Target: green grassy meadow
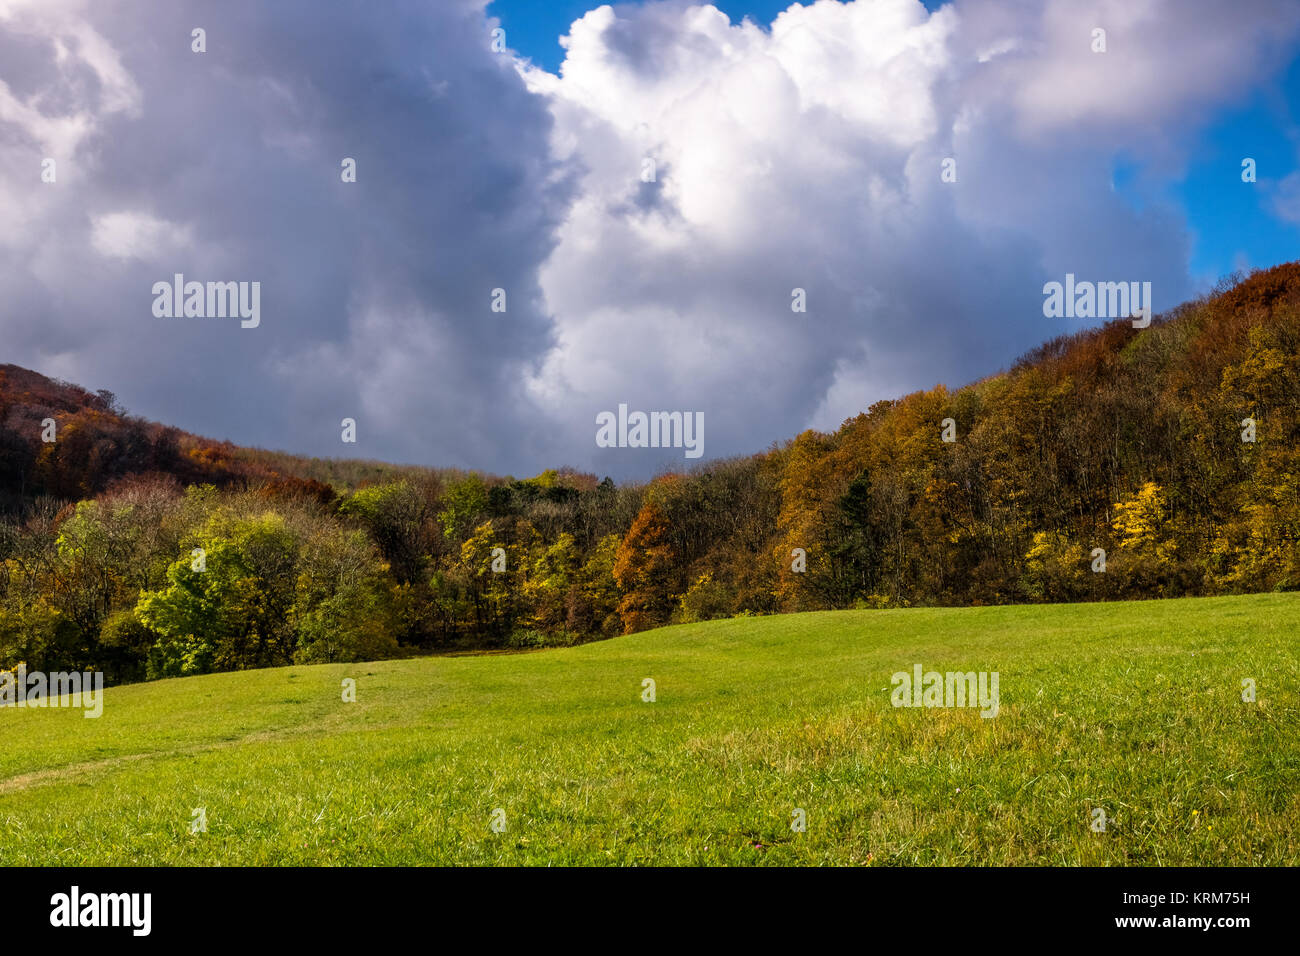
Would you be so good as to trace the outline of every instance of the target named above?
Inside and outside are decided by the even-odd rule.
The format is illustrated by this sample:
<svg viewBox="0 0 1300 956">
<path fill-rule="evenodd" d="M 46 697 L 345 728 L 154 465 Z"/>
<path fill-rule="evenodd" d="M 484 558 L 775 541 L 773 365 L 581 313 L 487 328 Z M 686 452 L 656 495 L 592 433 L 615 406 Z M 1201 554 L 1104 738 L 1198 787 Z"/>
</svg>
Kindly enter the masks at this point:
<svg viewBox="0 0 1300 956">
<path fill-rule="evenodd" d="M 246 671 L 109 688 L 101 719 L 85 719 L 79 709 L 0 710 L 0 865 L 706 864 L 989 865 L 1233 865 L 1300 864 L 1300 594 L 1244 597 L 1075 605 L 833 612 L 737 619 L 665 628 L 564 650 Z M 976 709 L 893 708 L 890 675 L 918 663 L 928 670 L 999 671 L 1000 713 L 984 720 Z M 190 833 L 192 809 L 206 812 L 207 833 Z M 1256 680 L 1258 702 L 1242 702 L 1242 678 Z M 356 679 L 357 702 L 342 701 L 343 678 Z M 795 807 L 806 812 L 806 832 L 790 829 Z M 1104 833 L 1090 828 L 1095 807 L 1109 819 Z M 656 681 L 656 701 L 642 701 L 642 680 Z M 504 833 L 489 826 L 497 807 L 505 812 Z"/>
</svg>

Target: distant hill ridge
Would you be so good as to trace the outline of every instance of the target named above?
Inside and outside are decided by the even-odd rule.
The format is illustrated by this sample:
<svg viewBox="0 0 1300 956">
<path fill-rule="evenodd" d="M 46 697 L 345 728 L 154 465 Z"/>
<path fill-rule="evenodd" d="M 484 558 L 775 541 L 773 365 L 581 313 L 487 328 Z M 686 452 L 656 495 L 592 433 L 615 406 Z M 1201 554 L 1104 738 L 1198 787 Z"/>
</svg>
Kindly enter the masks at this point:
<svg viewBox="0 0 1300 956">
<path fill-rule="evenodd" d="M 357 459 L 320 459 L 238 446 L 228 441 L 216 441 L 170 426 L 128 415 L 109 390 L 95 392 L 12 364 L 0 364 L 0 508 L 40 495 L 72 500 L 95 496 L 125 477 L 166 474 L 183 484 L 252 485 L 294 479 L 351 487 L 413 473 L 427 473 L 433 470 Z M 43 442 L 43 421 L 55 420 L 57 441 Z"/>
<path fill-rule="evenodd" d="M 434 470 L 359 459 L 320 459 L 250 448 L 198 436 L 181 429 L 127 415 L 109 390 L 95 392 L 12 364 L 0 364 L 0 497 L 46 495 L 73 499 L 95 495 L 123 476 L 154 473 L 169 474 L 183 483 L 209 482 L 222 486 L 235 482 L 261 482 L 289 477 L 350 485 Z M 1208 301 L 1183 304 L 1161 318 L 1156 325 L 1187 324 L 1186 317 L 1199 308 L 1213 310 L 1218 328 L 1197 331 L 1209 359 L 1233 340 L 1242 347 L 1248 328 L 1271 316 L 1278 302 L 1294 302 L 1300 289 L 1300 261 L 1257 272 L 1238 283 L 1222 287 Z M 1119 353 L 1138 334 L 1125 319 L 1048 341 L 1020 358 L 1011 369 L 968 386 L 967 390 L 987 387 L 989 382 L 1054 367 L 1061 371 L 1080 371 L 1097 362 L 1099 353 Z M 41 442 L 42 421 L 52 417 L 58 425 L 58 443 Z"/>
</svg>

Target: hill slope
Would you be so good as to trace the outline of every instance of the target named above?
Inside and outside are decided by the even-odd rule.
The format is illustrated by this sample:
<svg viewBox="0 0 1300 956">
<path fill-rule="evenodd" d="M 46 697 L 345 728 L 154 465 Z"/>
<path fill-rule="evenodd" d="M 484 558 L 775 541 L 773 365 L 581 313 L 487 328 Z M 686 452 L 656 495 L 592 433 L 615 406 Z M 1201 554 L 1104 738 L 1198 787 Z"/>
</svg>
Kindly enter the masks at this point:
<svg viewBox="0 0 1300 956">
<path fill-rule="evenodd" d="M 36 495 L 75 500 L 97 495 L 124 479 L 136 476 L 167 476 L 183 484 L 258 485 L 286 478 L 354 486 L 366 482 L 429 474 L 433 470 L 368 461 L 316 459 L 238 446 L 228 441 L 217 441 L 127 414 L 110 390 L 96 392 L 11 364 L 0 364 L 0 512 Z M 55 441 L 43 441 L 44 423 L 51 420 L 56 424 Z"/>
<path fill-rule="evenodd" d="M 78 710 L 0 710 L 0 817 L 7 822 L 0 864 L 799 863 L 884 864 L 1300 864 L 1300 650 L 1300 595 L 1267 596 L 1065 606 L 820 613 L 710 622 L 540 653 L 287 668 L 188 678 L 109 689 L 101 719 L 84 719 Z M 891 674 L 914 666 L 1000 672 L 1000 712 L 990 720 L 969 709 L 894 708 L 890 702 Z M 188 832 L 195 808 L 206 811 L 207 833 Z M 1256 680 L 1258 702 L 1242 702 L 1242 678 Z M 356 679 L 356 703 L 341 700 L 343 679 Z M 796 807 L 806 812 L 807 832 L 790 830 Z M 656 700 L 643 702 L 643 679 L 656 680 Z M 1109 820 L 1105 833 L 1090 829 L 1098 807 Z M 505 832 L 489 828 L 495 809 L 504 810 Z"/>
</svg>

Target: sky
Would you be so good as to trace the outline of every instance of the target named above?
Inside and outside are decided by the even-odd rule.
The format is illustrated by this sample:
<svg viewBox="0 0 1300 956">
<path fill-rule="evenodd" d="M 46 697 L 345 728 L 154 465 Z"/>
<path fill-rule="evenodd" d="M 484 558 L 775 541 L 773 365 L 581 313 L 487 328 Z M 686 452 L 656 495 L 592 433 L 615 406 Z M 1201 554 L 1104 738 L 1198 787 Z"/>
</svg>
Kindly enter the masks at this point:
<svg viewBox="0 0 1300 956">
<path fill-rule="evenodd" d="M 1295 108 L 1300 87 L 1300 5 L 1288 0 L 1007 0 L 691 3 L 674 0 L 607 7 L 561 0 L 397 0 L 381 7 L 359 0 L 148 4 L 133 0 L 0 0 L 0 319 L 0 359 L 116 395 L 134 413 L 219 439 L 312 455 L 371 458 L 527 476 L 562 464 L 625 481 L 763 450 L 808 428 L 832 430 L 874 402 L 940 383 L 957 386 L 1000 370 L 1040 342 L 1106 320 L 1044 315 L 1045 282 L 1149 282 L 1156 312 L 1209 291 L 1224 275 L 1297 259 L 1300 201 Z M 257 282 L 259 318 L 159 314 L 158 291 L 180 273 L 184 282 Z M 702 422 L 701 456 L 601 437 L 597 419 L 622 407 Z"/>
</svg>

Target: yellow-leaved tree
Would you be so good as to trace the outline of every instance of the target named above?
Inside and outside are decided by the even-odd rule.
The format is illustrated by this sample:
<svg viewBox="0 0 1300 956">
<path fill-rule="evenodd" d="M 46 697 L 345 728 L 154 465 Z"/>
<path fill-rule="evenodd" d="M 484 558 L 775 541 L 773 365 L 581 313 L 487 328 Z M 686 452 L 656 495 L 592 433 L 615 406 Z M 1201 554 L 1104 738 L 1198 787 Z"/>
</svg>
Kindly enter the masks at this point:
<svg viewBox="0 0 1300 956">
<path fill-rule="evenodd" d="M 1152 591 L 1163 593 L 1177 574 L 1176 562 L 1178 543 L 1165 492 L 1159 484 L 1148 480 L 1130 497 L 1114 504 L 1112 526 L 1118 545 L 1118 554 L 1111 557 L 1108 573 L 1122 575 L 1122 580 L 1130 587 L 1137 587 L 1148 593 Z"/>
</svg>

